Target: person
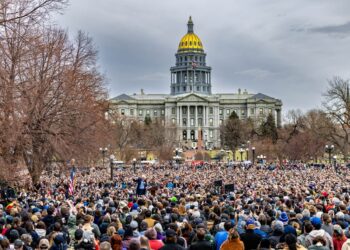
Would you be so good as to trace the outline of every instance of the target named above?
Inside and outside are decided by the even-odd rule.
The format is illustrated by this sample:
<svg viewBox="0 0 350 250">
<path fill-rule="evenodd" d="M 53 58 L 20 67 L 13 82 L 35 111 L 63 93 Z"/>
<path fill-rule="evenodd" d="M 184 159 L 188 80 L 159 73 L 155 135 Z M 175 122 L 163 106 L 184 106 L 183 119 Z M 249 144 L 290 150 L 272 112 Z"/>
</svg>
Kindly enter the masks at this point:
<svg viewBox="0 0 350 250">
<path fill-rule="evenodd" d="M 166 235 L 165 245 L 159 249 L 162 250 L 185 250 L 185 248 L 176 243 L 177 241 L 177 236 L 175 231 L 171 229 L 167 229 L 165 233 Z"/>
<path fill-rule="evenodd" d="M 240 240 L 238 232 L 233 228 L 232 227 L 229 231 L 229 235 L 227 240 L 221 245 L 220 250 L 232 250 L 230 249 L 239 250 L 245 250 L 244 243 Z"/>
<path fill-rule="evenodd" d="M 333 242 L 334 250 L 341 250 L 342 248 L 342 246 L 347 239 L 346 238 L 342 229 L 340 225 L 334 225 L 334 229 L 333 238 L 332 237 Z"/>
<path fill-rule="evenodd" d="M 164 246 L 164 243 L 160 240 L 157 239 L 157 233 L 155 229 L 153 228 L 149 228 L 145 233 L 145 237 L 147 237 L 149 241 L 150 248 L 154 250 L 159 250 L 160 248 Z"/>
<path fill-rule="evenodd" d="M 198 228 L 196 232 L 196 237 L 197 237 L 196 241 L 191 244 L 188 249 L 189 250 L 213 250 L 213 244 L 205 239 L 206 233 L 205 229 L 201 228 Z"/>
<path fill-rule="evenodd" d="M 228 237 L 228 233 L 231 228 L 233 228 L 232 222 L 228 221 L 224 223 L 224 230 L 222 230 L 216 233 L 215 238 L 215 242 L 216 250 L 220 250 L 220 248 L 222 244 Z"/>
<path fill-rule="evenodd" d="M 43 250 L 48 250 L 50 246 L 48 239 L 44 238 L 43 238 L 39 241 L 38 248 L 38 249 Z"/>
<path fill-rule="evenodd" d="M 112 235 L 110 241 L 112 250 L 123 250 L 122 238 L 121 237 L 119 234 L 116 233 Z"/>
<path fill-rule="evenodd" d="M 112 250 L 111 245 L 109 242 L 105 241 L 101 243 L 99 247 L 100 247 L 100 250 Z"/>
<path fill-rule="evenodd" d="M 307 249 L 309 250 L 330 250 L 330 248 L 326 246 L 326 242 L 322 236 L 319 236 L 315 238 L 314 237 L 312 245 Z"/>
<path fill-rule="evenodd" d="M 147 185 L 146 177 L 145 175 L 141 175 L 143 176 L 134 181 L 137 182 L 136 193 L 136 195 L 140 196 L 142 195 L 146 195 Z"/>
<path fill-rule="evenodd" d="M 257 249 L 260 250 L 271 250 L 272 248 L 271 249 L 271 244 L 269 240 L 270 239 L 262 239 Z"/>
<path fill-rule="evenodd" d="M 148 209 L 145 213 L 145 219 L 143 221 L 147 223 L 147 228 L 149 228 L 153 227 L 156 221 L 150 216 L 152 216 L 152 212 L 149 210 Z"/>
<path fill-rule="evenodd" d="M 297 237 L 293 234 L 287 234 L 285 237 L 285 248 L 284 246 L 283 250 L 306 250 L 306 248 L 304 246 L 297 244 Z"/>
<path fill-rule="evenodd" d="M 310 220 L 313 227 L 313 229 L 305 238 L 305 246 L 308 247 L 312 245 L 313 239 L 319 236 L 323 237 L 326 243 L 326 246 L 330 248 L 331 249 L 333 249 L 333 242 L 332 238 L 325 230 L 321 229 L 322 223 L 321 219 L 317 217 L 311 217 L 311 219 Z"/>
<path fill-rule="evenodd" d="M 147 237 L 143 236 L 141 236 L 140 239 L 140 250 L 154 250 L 154 249 L 150 247 L 149 241 Z"/>
<path fill-rule="evenodd" d="M 243 242 L 246 250 L 257 249 L 258 246 L 261 240 L 262 239 L 260 235 L 256 234 L 254 231 L 255 227 L 255 223 L 254 220 L 250 219 L 246 221 L 246 232 L 242 234 L 241 235 L 241 239 Z"/>
</svg>

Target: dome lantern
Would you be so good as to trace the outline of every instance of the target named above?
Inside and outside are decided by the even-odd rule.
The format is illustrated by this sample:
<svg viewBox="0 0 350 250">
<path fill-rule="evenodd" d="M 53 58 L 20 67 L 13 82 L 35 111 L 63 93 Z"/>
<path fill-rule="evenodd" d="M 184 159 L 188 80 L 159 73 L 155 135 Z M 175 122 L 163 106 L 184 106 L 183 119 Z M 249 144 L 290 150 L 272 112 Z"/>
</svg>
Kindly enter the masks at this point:
<svg viewBox="0 0 350 250">
<path fill-rule="evenodd" d="M 188 32 L 186 33 L 193 33 L 193 26 L 194 26 L 191 16 L 189 18 L 188 24 L 187 22 Z"/>
</svg>

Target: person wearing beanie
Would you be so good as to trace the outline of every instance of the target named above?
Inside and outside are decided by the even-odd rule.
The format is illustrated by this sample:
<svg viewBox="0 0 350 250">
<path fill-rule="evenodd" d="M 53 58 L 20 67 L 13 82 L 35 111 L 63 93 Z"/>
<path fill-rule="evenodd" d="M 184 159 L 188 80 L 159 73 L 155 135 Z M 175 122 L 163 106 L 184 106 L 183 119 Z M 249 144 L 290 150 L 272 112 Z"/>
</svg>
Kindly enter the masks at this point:
<svg viewBox="0 0 350 250">
<path fill-rule="evenodd" d="M 286 212 L 282 212 L 279 217 L 278 220 L 280 221 L 285 225 L 287 225 L 289 220 L 288 216 Z"/>
<path fill-rule="evenodd" d="M 323 238 L 327 244 L 325 245 L 331 249 L 335 249 L 333 247 L 333 242 L 332 238 L 325 230 L 321 229 L 322 223 L 321 219 L 317 217 L 312 217 L 311 216 L 310 221 L 313 227 L 313 230 L 306 236 L 305 241 L 305 247 L 307 247 L 311 246 L 314 239 L 319 236 Z"/>
<path fill-rule="evenodd" d="M 258 245 L 259 245 L 262 238 L 262 237 L 254 232 L 255 227 L 256 229 L 255 223 L 253 220 L 249 219 L 246 223 L 246 232 L 241 235 L 241 240 L 242 240 L 244 244 L 244 248 L 247 250 L 253 249 L 257 249 Z"/>
</svg>

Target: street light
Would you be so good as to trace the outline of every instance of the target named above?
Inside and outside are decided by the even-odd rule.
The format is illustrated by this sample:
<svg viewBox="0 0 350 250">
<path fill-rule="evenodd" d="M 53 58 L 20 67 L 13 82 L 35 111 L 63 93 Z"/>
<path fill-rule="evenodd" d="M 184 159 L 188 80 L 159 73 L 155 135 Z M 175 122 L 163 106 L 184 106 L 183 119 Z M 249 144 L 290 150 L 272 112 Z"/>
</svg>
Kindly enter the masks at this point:
<svg viewBox="0 0 350 250">
<path fill-rule="evenodd" d="M 244 150 L 245 149 L 241 148 L 239 150 L 241 158 L 241 162 L 243 162 L 243 154 Z"/>
<path fill-rule="evenodd" d="M 136 158 L 133 158 L 133 169 L 135 175 L 136 172 Z"/>
<path fill-rule="evenodd" d="M 107 148 L 101 148 L 99 149 L 102 155 L 103 164 L 103 168 L 105 165 L 105 156 L 108 150 Z"/>
<path fill-rule="evenodd" d="M 111 174 L 110 178 L 112 182 L 113 180 L 113 175 L 114 163 L 115 157 L 112 153 L 112 155 L 110 155 L 110 176 Z"/>
<path fill-rule="evenodd" d="M 329 156 L 329 164 L 331 164 L 331 155 L 334 149 L 334 145 L 325 145 L 325 150 L 327 154 L 328 152 Z"/>
<path fill-rule="evenodd" d="M 252 162 L 254 165 L 255 161 L 255 147 L 252 147 Z"/>
</svg>

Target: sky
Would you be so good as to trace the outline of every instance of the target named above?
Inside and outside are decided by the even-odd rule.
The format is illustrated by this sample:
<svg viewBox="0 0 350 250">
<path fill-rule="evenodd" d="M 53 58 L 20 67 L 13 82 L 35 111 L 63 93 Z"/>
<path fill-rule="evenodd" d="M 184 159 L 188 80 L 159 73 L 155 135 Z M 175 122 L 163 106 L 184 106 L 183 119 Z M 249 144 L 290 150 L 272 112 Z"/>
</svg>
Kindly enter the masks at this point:
<svg viewBox="0 0 350 250">
<path fill-rule="evenodd" d="M 212 66 L 212 93 L 237 93 L 239 88 L 250 93 L 262 93 L 282 100 L 284 113 L 292 109 L 308 110 L 321 107 L 322 95 L 327 89 L 329 80 L 336 76 L 346 79 L 350 78 L 350 14 L 350 0 L 205 0 L 97 0 L 70 0 L 70 3 L 60 16 L 55 17 L 58 24 L 69 31 L 72 36 L 79 30 L 87 32 L 92 38 L 99 52 L 98 62 L 100 70 L 106 77 L 110 98 L 123 93 L 129 94 L 138 93 L 143 89 L 145 93 L 170 93 L 170 67 L 175 64 L 175 55 L 180 38 L 186 34 L 188 17 L 192 16 L 194 24 L 194 32 L 201 38 L 207 57 L 207 65 Z"/>
</svg>

